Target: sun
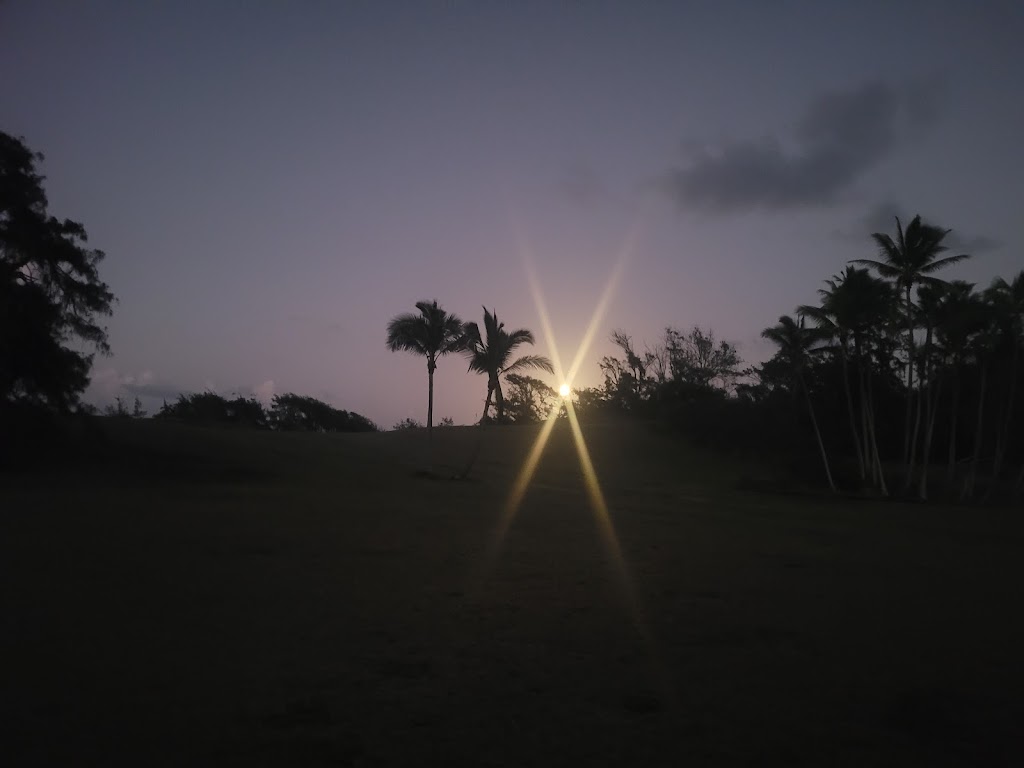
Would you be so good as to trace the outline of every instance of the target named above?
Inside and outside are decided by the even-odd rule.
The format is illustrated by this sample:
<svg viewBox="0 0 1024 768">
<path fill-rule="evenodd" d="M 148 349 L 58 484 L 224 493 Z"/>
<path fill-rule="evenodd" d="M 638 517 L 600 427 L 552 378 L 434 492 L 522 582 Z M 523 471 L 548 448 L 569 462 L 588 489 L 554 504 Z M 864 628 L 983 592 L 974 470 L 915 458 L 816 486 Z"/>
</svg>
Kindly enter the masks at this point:
<svg viewBox="0 0 1024 768">
<path fill-rule="evenodd" d="M 559 395 L 563 398 L 567 398 L 570 394 L 571 390 L 568 384 L 564 383 L 559 387 Z"/>
</svg>

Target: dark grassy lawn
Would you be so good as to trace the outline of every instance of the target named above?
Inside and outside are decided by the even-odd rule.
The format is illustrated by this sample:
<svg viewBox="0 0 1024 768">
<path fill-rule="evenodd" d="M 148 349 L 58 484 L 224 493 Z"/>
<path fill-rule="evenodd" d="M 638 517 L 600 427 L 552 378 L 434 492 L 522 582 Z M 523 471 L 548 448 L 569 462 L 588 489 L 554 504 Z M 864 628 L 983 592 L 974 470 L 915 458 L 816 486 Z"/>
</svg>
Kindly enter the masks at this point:
<svg viewBox="0 0 1024 768">
<path fill-rule="evenodd" d="M 513 477 L 537 430 L 513 427 L 488 431 L 472 479 L 455 483 L 419 477 L 422 433 L 329 436 L 218 432 L 153 424 L 110 424 L 110 438 L 87 471 L 0 477 L 0 760 L 5 765 L 586 765 L 968 766 L 1024 764 L 1024 621 L 1021 617 L 1024 530 L 1016 513 L 805 499 L 737 492 L 727 466 L 672 446 L 636 426 L 585 429 L 634 583 L 647 634 L 638 627 L 587 500 L 568 428 L 559 425 L 487 580 L 475 579 Z M 436 433 L 440 464 L 460 465 L 472 451 L 478 433 L 457 427 Z"/>
</svg>

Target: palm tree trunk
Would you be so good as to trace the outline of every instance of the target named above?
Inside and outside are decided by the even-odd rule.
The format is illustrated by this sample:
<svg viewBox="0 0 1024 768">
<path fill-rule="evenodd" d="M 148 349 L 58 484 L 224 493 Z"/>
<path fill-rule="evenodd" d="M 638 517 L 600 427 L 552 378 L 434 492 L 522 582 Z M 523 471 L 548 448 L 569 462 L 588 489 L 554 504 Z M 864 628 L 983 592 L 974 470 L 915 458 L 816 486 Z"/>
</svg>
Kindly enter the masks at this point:
<svg viewBox="0 0 1024 768">
<path fill-rule="evenodd" d="M 875 428 L 875 419 L 873 403 L 873 388 L 871 385 L 870 370 L 868 370 L 866 376 L 867 410 L 868 416 L 867 421 L 874 462 L 874 472 L 877 478 L 877 486 L 880 493 L 884 496 L 888 496 L 888 491 L 883 469 L 877 444 L 877 438 Z"/>
<path fill-rule="evenodd" d="M 921 372 L 919 379 L 919 388 L 915 418 L 911 438 L 909 459 L 907 463 L 904 492 L 909 491 L 913 483 L 914 473 L 917 457 L 918 438 L 921 426 L 923 401 L 926 401 L 930 394 L 931 382 L 931 377 L 929 369 L 929 357 L 931 342 L 932 329 L 928 326 L 926 334 Z M 927 458 L 924 459 L 927 465 Z"/>
<path fill-rule="evenodd" d="M 488 412 L 491 405 L 491 400 L 493 393 L 493 386 L 489 381 L 488 388 L 483 411 L 480 421 L 481 424 L 486 423 L 488 416 Z"/>
<path fill-rule="evenodd" d="M 916 401 L 915 415 L 913 421 L 913 427 L 910 434 L 909 453 L 906 460 L 905 473 L 904 492 L 908 491 L 912 485 L 917 458 L 917 445 L 922 417 L 922 402 L 925 396 L 923 384 L 921 384 L 922 389 L 917 394 Z"/>
<path fill-rule="evenodd" d="M 812 425 L 822 458 L 826 475 L 830 489 L 835 493 L 837 490 L 832 476 L 828 459 L 810 397 L 808 389 L 801 374 L 800 379 L 800 384 L 805 396 Z"/>
<path fill-rule="evenodd" d="M 933 396 L 929 397 L 926 420 L 927 422 L 921 459 L 921 474 L 918 492 L 919 497 L 922 501 L 927 499 L 927 483 L 930 464 L 931 448 L 938 405 L 941 399 L 942 386 L 943 380 L 940 375 Z"/>
<path fill-rule="evenodd" d="M 495 402 L 497 414 L 497 422 L 502 423 L 504 419 L 504 411 L 505 403 L 501 386 L 499 379 L 495 384 Z"/>
<path fill-rule="evenodd" d="M 428 362 L 428 413 L 427 417 L 428 441 L 432 436 L 432 421 L 433 407 L 434 385 L 434 371 L 436 367 L 434 360 L 430 359 Z"/>
<path fill-rule="evenodd" d="M 860 410 L 861 420 L 860 428 L 864 450 L 865 462 L 870 473 L 872 486 L 877 488 L 878 482 L 877 473 L 874 462 L 874 455 L 871 444 L 868 423 L 868 418 L 869 414 L 867 406 L 863 381 L 858 382 L 859 387 L 861 406 Z"/>
<path fill-rule="evenodd" d="M 948 494 L 952 489 L 956 472 L 956 449 L 958 414 L 960 389 L 959 372 L 954 366 L 953 375 L 953 385 L 951 399 L 950 434 L 948 453 L 946 488 Z"/>
<path fill-rule="evenodd" d="M 864 459 L 871 476 L 871 481 L 873 488 L 879 488 L 879 478 L 875 459 L 878 450 L 873 444 L 871 438 L 871 432 L 869 428 L 869 418 L 871 414 L 865 379 L 865 374 L 862 350 L 859 336 L 854 334 L 854 351 L 855 357 L 859 400 L 860 400 L 861 441 L 863 448 Z"/>
<path fill-rule="evenodd" d="M 864 453 L 864 460 L 871 472 L 871 485 L 879 490 L 884 497 L 889 495 L 886 486 L 886 479 L 882 472 L 882 462 L 879 457 L 879 447 L 878 442 L 874 437 L 874 410 L 871 403 L 870 371 L 865 371 L 864 362 L 864 356 L 862 352 L 859 338 L 855 334 L 853 342 L 854 354 L 857 360 L 857 385 L 860 396 L 860 425 L 863 432 L 862 444 Z M 868 358 L 867 365 L 871 365 Z"/>
<path fill-rule="evenodd" d="M 985 497 L 987 501 L 994 493 L 998 477 L 1001 472 L 1007 444 L 1012 423 L 1016 391 L 1016 380 L 1019 346 L 1015 344 L 1011 359 L 1008 395 L 1002 420 L 996 431 L 996 443 L 990 485 Z"/>
<path fill-rule="evenodd" d="M 840 339 L 843 381 L 850 428 L 858 463 L 859 472 L 862 484 L 866 481 L 865 461 L 860 440 L 858 436 L 853 398 L 850 386 L 846 344 L 844 339 Z"/>
<path fill-rule="evenodd" d="M 969 499 L 973 494 L 977 472 L 977 468 L 980 458 L 983 440 L 983 418 L 987 379 L 987 363 L 983 362 L 981 368 L 980 387 L 978 401 L 977 420 L 973 452 L 971 461 L 961 497 L 962 500 Z"/>
<path fill-rule="evenodd" d="M 910 449 L 910 436 L 913 394 L 914 339 L 913 334 L 914 323 L 913 318 L 911 291 L 911 286 L 909 283 L 906 288 L 906 301 L 908 340 L 908 357 L 906 381 L 907 393 L 907 399 L 905 413 L 905 425 L 903 455 L 902 459 L 903 464 L 907 465 Z"/>
</svg>

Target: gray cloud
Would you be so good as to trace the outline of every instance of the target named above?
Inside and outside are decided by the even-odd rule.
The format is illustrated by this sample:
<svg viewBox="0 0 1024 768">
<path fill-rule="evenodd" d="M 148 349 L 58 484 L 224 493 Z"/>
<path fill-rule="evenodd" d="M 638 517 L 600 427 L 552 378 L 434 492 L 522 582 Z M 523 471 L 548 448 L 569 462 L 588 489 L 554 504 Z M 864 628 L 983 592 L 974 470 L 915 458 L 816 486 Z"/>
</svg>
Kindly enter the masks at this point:
<svg viewBox="0 0 1024 768">
<path fill-rule="evenodd" d="M 932 79 L 897 87 L 881 81 L 871 81 L 851 89 L 827 92 L 814 99 L 798 122 L 792 136 L 785 142 L 777 137 L 727 143 L 712 150 L 704 149 L 694 154 L 687 165 L 671 170 L 662 180 L 662 188 L 682 209 L 724 213 L 738 213 L 756 210 L 773 211 L 830 204 L 907 139 L 918 135 L 939 119 L 946 99 L 942 82 Z"/>
<path fill-rule="evenodd" d="M 856 220 L 851 229 L 835 232 L 836 236 L 844 240 L 861 243 L 869 243 L 871 234 L 875 232 L 895 233 L 895 217 L 898 217 L 904 225 L 916 214 L 893 202 L 889 201 L 876 205 Z M 996 250 L 1003 245 L 999 240 L 983 235 L 965 235 L 954 229 L 947 236 L 945 242 L 951 251 L 975 254 Z M 934 221 L 922 213 L 922 218 L 926 221 Z M 932 222 L 949 228 L 944 222 L 936 221 Z"/>
</svg>

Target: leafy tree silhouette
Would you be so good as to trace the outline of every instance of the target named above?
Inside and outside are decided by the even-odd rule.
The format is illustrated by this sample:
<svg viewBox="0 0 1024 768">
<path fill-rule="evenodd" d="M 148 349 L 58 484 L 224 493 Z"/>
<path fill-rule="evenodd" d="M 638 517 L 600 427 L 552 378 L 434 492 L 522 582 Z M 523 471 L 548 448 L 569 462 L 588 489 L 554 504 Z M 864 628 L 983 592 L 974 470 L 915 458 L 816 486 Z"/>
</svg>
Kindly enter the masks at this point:
<svg viewBox="0 0 1024 768">
<path fill-rule="evenodd" d="M 80 223 L 51 216 L 38 165 L 44 156 L 29 149 L 22 139 L 0 132 L 0 406 L 19 401 L 54 412 L 67 412 L 79 404 L 79 397 L 86 387 L 93 354 L 80 349 L 109 353 L 106 329 L 97 324 L 100 317 L 110 314 L 114 298 L 107 285 L 100 280 L 97 267 L 105 256 L 102 251 L 85 248 L 86 231 Z"/>
</svg>

